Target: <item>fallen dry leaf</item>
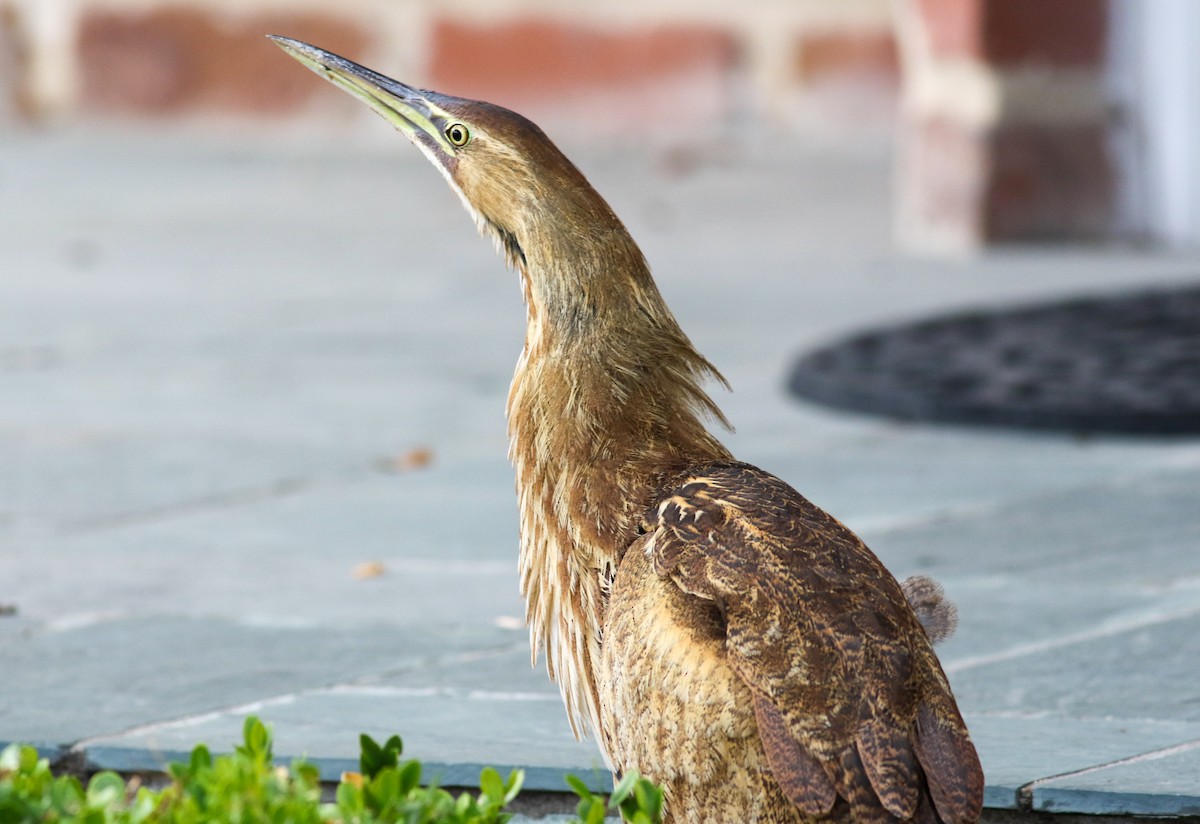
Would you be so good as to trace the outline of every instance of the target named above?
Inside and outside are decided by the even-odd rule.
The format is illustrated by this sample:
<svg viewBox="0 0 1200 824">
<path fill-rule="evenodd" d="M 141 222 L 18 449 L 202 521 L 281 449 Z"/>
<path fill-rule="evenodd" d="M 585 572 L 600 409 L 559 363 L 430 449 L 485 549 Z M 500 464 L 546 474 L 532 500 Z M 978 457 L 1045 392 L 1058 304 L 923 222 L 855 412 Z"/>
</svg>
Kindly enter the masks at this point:
<svg viewBox="0 0 1200 824">
<path fill-rule="evenodd" d="M 380 470 L 388 472 L 404 472 L 426 467 L 433 461 L 433 451 L 425 447 L 416 447 L 402 454 L 381 459 L 378 464 Z"/>
<path fill-rule="evenodd" d="M 385 574 L 386 568 L 382 562 L 378 561 L 370 561 L 358 564 L 354 566 L 351 573 L 353 578 L 360 580 L 364 580 L 381 576 Z"/>
</svg>

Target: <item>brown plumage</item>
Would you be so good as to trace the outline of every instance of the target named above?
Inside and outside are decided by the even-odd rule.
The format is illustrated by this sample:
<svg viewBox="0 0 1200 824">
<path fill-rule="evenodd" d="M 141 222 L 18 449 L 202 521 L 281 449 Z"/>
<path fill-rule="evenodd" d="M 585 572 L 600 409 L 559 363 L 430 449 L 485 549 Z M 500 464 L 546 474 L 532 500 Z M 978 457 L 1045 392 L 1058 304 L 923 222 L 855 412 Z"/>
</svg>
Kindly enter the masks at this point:
<svg viewBox="0 0 1200 824">
<path fill-rule="evenodd" d="M 521 277 L 528 314 L 527 333 L 508 401 L 511 458 L 516 470 L 520 521 L 520 572 L 535 659 L 543 648 L 576 732 L 589 725 L 616 771 L 638 770 L 664 786 L 669 821 L 803 822 L 817 819 L 965 824 L 980 816 L 983 781 L 978 759 L 931 644 L 952 626 L 952 608 L 927 579 L 909 579 L 907 594 L 856 535 L 771 474 L 734 460 L 704 423 L 724 420 L 700 383 L 719 374 L 690 344 L 661 298 L 640 251 L 605 201 L 535 125 L 504 108 L 413 89 L 304 43 L 276 38 L 291 55 L 370 105 L 403 132 L 434 163 Z"/>
<path fill-rule="evenodd" d="M 731 461 L 696 463 L 667 483 L 615 579 L 605 630 L 602 679 L 612 750 L 627 754 L 627 766 L 665 778 L 656 740 L 646 735 L 645 706 L 666 708 L 659 717 L 682 722 L 669 735 L 689 751 L 671 758 L 670 795 L 689 821 L 702 816 L 714 792 L 730 794 L 729 755 L 709 752 L 714 737 L 738 740 L 737 759 L 769 770 L 771 780 L 734 782 L 745 820 L 798 821 L 807 816 L 847 816 L 859 821 L 923 818 L 951 822 L 975 820 L 983 787 L 973 748 L 926 633 L 900 587 L 858 537 L 783 482 L 755 467 Z M 696 702 L 677 686 L 694 678 L 725 687 L 718 700 Z M 712 660 L 720 672 L 696 677 L 698 655 Z M 645 647 L 646 637 L 671 638 L 668 644 Z M 707 618 L 693 611 L 696 605 L 710 605 Z"/>
</svg>

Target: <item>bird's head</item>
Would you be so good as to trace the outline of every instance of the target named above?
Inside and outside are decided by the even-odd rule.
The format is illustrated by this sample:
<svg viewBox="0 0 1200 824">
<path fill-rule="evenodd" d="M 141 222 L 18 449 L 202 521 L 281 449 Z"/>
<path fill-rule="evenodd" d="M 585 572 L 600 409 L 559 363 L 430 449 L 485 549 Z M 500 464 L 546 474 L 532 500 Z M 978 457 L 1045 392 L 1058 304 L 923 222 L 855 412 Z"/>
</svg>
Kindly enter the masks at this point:
<svg viewBox="0 0 1200 824">
<path fill-rule="evenodd" d="M 409 139 L 444 176 L 484 232 L 493 235 L 511 264 L 524 267 L 526 254 L 553 241 L 543 236 L 549 228 L 579 237 L 608 226 L 619 227 L 619 221 L 578 170 L 534 123 L 514 112 L 495 105 L 413 88 L 337 55 L 290 38 L 270 36 L 279 47 L 319 75 L 364 102 Z"/>
</svg>

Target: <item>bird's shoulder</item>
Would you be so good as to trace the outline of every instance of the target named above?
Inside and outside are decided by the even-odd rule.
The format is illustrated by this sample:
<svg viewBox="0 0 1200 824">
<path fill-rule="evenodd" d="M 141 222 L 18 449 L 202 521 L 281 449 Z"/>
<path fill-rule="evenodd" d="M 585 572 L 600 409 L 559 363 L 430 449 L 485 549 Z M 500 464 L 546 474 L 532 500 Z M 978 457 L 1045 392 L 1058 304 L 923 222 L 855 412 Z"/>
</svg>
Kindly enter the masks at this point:
<svg viewBox="0 0 1200 824">
<path fill-rule="evenodd" d="M 859 630 L 873 634 L 890 631 L 904 635 L 920 628 L 899 585 L 875 555 L 850 529 L 807 499 L 783 480 L 755 466 L 735 461 L 715 461 L 694 466 L 665 482 L 646 514 L 644 529 L 652 535 L 646 547 L 658 575 L 674 577 L 685 589 L 718 602 L 725 610 L 736 611 L 760 596 L 772 594 L 804 608 L 799 616 L 846 615 L 848 606 L 861 606 L 882 616 L 889 626 L 860 625 Z"/>
</svg>

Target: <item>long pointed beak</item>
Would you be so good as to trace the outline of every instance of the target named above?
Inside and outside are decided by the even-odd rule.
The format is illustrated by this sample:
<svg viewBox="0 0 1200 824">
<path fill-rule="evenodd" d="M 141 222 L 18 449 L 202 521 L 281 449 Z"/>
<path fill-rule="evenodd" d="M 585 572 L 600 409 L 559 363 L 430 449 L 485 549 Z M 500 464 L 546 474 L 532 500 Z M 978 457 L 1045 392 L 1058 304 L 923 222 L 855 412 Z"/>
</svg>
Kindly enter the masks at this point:
<svg viewBox="0 0 1200 824">
<path fill-rule="evenodd" d="M 420 91 L 339 56 L 298 40 L 269 34 L 270 39 L 305 66 L 335 85 L 361 100 L 422 148 L 434 146 L 446 155 L 453 157 L 456 151 L 446 140 L 438 123 L 447 116 Z"/>
</svg>

